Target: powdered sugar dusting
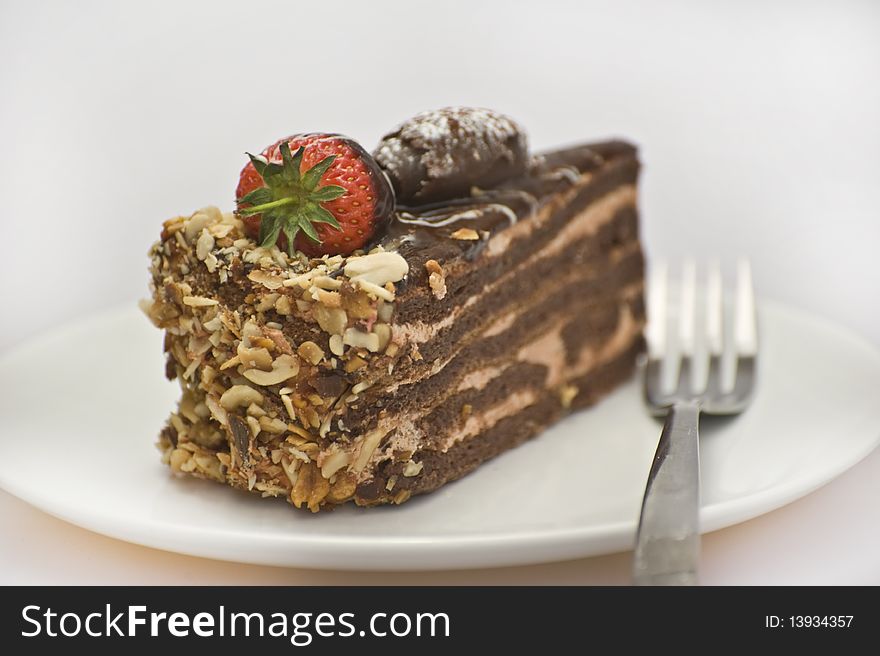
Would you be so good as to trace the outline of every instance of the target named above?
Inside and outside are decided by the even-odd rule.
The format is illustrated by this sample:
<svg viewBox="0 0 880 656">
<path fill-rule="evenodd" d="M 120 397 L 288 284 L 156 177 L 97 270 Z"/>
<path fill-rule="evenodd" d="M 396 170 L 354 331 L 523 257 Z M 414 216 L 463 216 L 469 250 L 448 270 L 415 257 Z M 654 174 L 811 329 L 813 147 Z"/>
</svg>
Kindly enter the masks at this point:
<svg viewBox="0 0 880 656">
<path fill-rule="evenodd" d="M 401 138 L 396 136 L 389 136 L 384 139 L 375 153 L 374 157 L 382 168 L 393 175 L 398 174 L 401 169 L 401 164 L 403 160 L 403 154 L 405 150 Z"/>
<path fill-rule="evenodd" d="M 511 139 L 525 151 L 525 135 L 521 128 L 509 118 L 491 110 L 478 108 L 453 107 L 444 109 L 424 112 L 402 126 L 401 133 L 402 139 L 425 151 L 424 160 L 429 177 L 438 177 L 450 174 L 456 165 L 451 152 L 468 155 L 476 162 L 481 162 L 484 152 L 498 154 L 511 161 L 517 156 L 510 144 Z"/>
<path fill-rule="evenodd" d="M 418 114 L 384 137 L 374 155 L 379 165 L 388 172 L 403 200 L 424 201 L 466 195 L 471 186 L 490 186 L 525 172 L 528 158 L 526 136 L 521 127 L 508 117 L 489 109 L 461 107 L 450 107 Z"/>
</svg>

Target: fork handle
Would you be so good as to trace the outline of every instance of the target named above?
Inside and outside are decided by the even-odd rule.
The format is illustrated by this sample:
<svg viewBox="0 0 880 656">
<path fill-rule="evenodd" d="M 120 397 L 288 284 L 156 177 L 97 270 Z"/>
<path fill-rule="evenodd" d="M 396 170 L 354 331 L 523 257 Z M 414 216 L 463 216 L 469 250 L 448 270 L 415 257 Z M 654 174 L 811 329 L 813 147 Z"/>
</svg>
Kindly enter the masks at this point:
<svg viewBox="0 0 880 656">
<path fill-rule="evenodd" d="M 688 401 L 675 403 L 668 412 L 648 479 L 642 505 L 635 549 L 633 580 L 636 585 L 694 585 L 698 583 L 698 565 L 700 549 L 699 514 L 699 440 L 698 435 L 699 403 Z"/>
</svg>

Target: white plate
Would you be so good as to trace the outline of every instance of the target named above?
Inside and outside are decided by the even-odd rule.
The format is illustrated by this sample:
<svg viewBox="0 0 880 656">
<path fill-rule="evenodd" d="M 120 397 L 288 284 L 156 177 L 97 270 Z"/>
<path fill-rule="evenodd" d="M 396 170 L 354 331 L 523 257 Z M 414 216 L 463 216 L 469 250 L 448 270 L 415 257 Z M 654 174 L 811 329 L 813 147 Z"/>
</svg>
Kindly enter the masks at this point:
<svg viewBox="0 0 880 656">
<path fill-rule="evenodd" d="M 252 563 L 342 569 L 441 569 L 537 563 L 625 550 L 631 545 L 644 483 L 660 427 L 644 413 L 634 380 L 595 408 L 572 416 L 534 440 L 486 464 L 461 481 L 399 507 L 370 509 L 346 508 L 314 515 L 296 511 L 281 501 L 255 498 L 209 482 L 173 478 L 159 460 L 154 438 L 177 395 L 176 385 L 162 380 L 161 336 L 135 308 L 124 308 L 50 333 L 0 358 L 0 486 L 49 513 L 99 533 L 145 545 L 188 554 Z M 761 307 L 763 359 L 759 392 L 750 410 L 731 420 L 704 420 L 702 441 L 703 527 L 707 532 L 749 519 L 798 498 L 840 474 L 868 454 L 880 440 L 880 353 L 861 339 L 827 321 L 770 303 Z"/>
</svg>

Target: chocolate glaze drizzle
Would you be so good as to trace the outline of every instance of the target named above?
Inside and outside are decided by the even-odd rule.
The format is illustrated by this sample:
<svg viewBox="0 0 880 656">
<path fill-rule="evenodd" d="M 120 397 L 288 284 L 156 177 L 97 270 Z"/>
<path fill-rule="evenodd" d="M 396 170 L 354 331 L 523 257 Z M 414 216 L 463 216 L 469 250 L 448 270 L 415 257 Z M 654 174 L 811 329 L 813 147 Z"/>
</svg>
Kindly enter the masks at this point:
<svg viewBox="0 0 880 656">
<path fill-rule="evenodd" d="M 398 206 L 394 213 L 383 242 L 388 247 L 396 247 L 404 255 L 432 246 L 447 251 L 453 247 L 469 259 L 477 255 L 490 236 L 505 229 L 538 210 L 550 197 L 572 187 L 580 181 L 583 175 L 599 167 L 607 159 L 619 154 L 632 152 L 632 147 L 617 141 L 597 144 L 583 145 L 551 151 L 533 156 L 530 161 L 526 173 L 503 181 L 495 187 L 487 189 L 471 188 L 471 195 L 418 206 Z M 481 240 L 457 240 L 450 236 L 459 228 L 471 228 L 480 234 Z"/>
</svg>

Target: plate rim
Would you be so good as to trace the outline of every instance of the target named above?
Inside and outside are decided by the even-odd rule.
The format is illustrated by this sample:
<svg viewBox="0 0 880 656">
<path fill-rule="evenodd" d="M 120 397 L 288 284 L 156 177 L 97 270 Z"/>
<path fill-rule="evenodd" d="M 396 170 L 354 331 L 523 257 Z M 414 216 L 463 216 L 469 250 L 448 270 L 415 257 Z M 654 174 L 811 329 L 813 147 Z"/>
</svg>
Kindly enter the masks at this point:
<svg viewBox="0 0 880 656">
<path fill-rule="evenodd" d="M 254 532 L 244 535 L 217 525 L 209 527 L 160 522 L 153 518 L 129 517 L 107 519 L 35 489 L 23 489 L 0 470 L 0 487 L 33 507 L 52 516 L 98 534 L 150 548 L 197 557 L 242 563 L 346 571 L 429 571 L 531 565 L 619 552 L 631 549 L 637 519 L 589 525 L 499 532 L 488 535 L 462 534 L 417 537 L 320 535 L 295 533 L 261 535 L 256 549 L 241 549 L 245 545 L 254 546 Z M 723 500 L 700 508 L 702 534 L 733 526 L 782 507 L 822 487 L 860 462 L 880 445 L 880 427 L 872 442 L 817 477 L 788 481 L 732 499 Z M 880 349 L 856 331 L 829 318 L 773 300 L 761 299 L 760 305 L 796 320 L 816 324 L 870 354 L 880 370 Z M 78 326 L 132 312 L 132 304 L 115 306 L 44 331 L 0 353 L 0 369 L 22 354 L 42 345 L 47 336 L 58 336 Z M 350 559 L 356 551 L 360 557 Z"/>
</svg>

